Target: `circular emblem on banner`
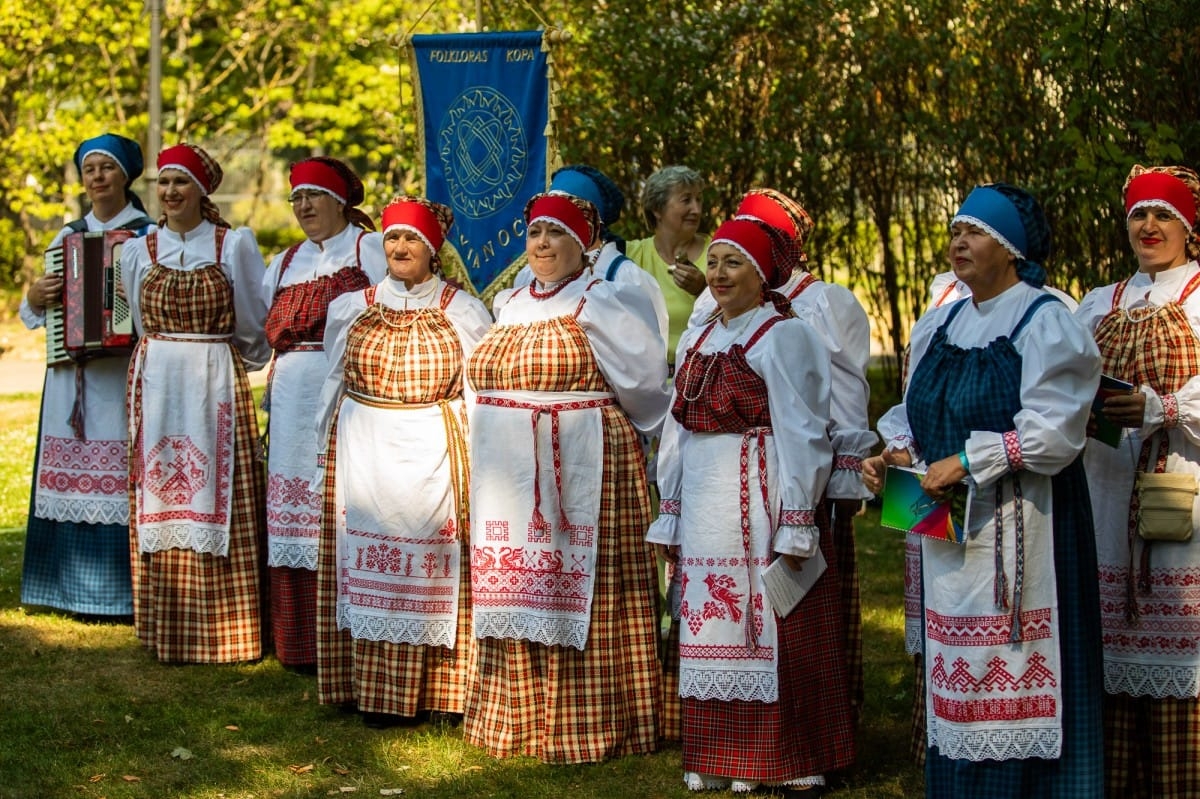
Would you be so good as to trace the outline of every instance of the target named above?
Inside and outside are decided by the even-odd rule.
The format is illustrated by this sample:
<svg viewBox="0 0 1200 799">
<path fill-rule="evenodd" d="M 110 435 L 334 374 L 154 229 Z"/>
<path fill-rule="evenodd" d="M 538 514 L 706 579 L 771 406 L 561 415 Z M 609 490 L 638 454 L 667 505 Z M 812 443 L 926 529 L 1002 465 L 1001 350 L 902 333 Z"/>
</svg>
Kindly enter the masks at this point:
<svg viewBox="0 0 1200 799">
<path fill-rule="evenodd" d="M 525 129 L 518 110 L 503 94 L 487 86 L 476 86 L 463 91 L 448 107 L 438 129 L 438 152 L 452 204 L 456 212 L 474 218 L 487 217 L 504 208 L 515 198 L 528 170 L 528 152 Z"/>
</svg>

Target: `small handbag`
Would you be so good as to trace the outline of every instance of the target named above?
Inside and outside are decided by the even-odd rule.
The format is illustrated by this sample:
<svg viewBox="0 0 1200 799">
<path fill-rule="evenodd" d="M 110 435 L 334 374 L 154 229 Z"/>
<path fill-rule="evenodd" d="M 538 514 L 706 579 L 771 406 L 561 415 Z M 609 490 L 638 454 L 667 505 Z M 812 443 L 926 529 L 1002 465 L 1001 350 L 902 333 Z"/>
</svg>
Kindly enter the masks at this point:
<svg viewBox="0 0 1200 799">
<path fill-rule="evenodd" d="M 1139 536 L 1146 541 L 1184 542 L 1191 539 L 1193 528 L 1193 505 L 1197 490 L 1197 482 L 1194 475 L 1186 473 L 1152 473 L 1142 472 L 1137 475 L 1135 486 L 1139 501 L 1137 528 Z"/>
</svg>

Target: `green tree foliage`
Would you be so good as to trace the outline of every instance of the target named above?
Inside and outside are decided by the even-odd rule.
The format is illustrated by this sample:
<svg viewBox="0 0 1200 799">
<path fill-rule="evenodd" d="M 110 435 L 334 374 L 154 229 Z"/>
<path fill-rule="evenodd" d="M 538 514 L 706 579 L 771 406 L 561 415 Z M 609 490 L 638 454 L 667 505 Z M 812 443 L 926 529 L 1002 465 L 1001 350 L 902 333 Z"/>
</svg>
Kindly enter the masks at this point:
<svg viewBox="0 0 1200 799">
<path fill-rule="evenodd" d="M 686 163 L 709 178 L 708 226 L 728 215 L 745 188 L 772 185 L 798 197 L 818 223 L 808 247 L 816 272 L 854 287 L 869 306 L 885 350 L 899 351 L 925 300 L 929 278 L 946 267 L 947 219 L 971 185 L 998 179 L 1026 186 L 1041 198 L 1055 227 L 1056 251 L 1048 264 L 1053 284 L 1077 294 L 1131 271 L 1119 194 L 1132 163 L 1200 163 L 1200 0 L 1018 0 L 1009 4 L 936 0 L 773 0 L 745 1 L 555 0 L 514 4 L 489 0 L 481 5 L 488 29 L 525 29 L 559 24 L 573 36 L 554 53 L 561 96 L 558 134 L 563 160 L 593 163 L 614 177 L 631 201 L 618 230 L 629 238 L 647 236 L 637 203 L 642 181 L 663 164 Z M 409 65 L 397 45 L 406 34 L 474 30 L 474 3 L 328 0 L 299 4 L 277 0 L 163 0 L 164 143 L 194 140 L 211 149 L 248 200 L 229 213 L 231 221 L 251 221 L 271 243 L 288 239 L 292 222 L 279 208 L 280 166 L 305 154 L 324 153 L 350 160 L 365 178 L 369 206 L 376 207 L 396 191 L 420 188 Z M 27 271 L 35 266 L 38 247 L 78 200 L 79 186 L 68 164 L 75 143 L 106 128 L 143 138 L 147 127 L 148 18 L 139 6 L 72 0 L 49 6 L 0 0 L 0 274 L 0 283 L 18 282 L 23 252 Z"/>
</svg>

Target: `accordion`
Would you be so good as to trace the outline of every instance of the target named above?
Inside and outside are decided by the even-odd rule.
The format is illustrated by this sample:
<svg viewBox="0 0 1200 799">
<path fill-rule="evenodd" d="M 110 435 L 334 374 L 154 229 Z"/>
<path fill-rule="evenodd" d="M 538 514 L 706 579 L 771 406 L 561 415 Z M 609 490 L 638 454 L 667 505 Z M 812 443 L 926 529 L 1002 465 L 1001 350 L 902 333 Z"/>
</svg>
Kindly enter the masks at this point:
<svg viewBox="0 0 1200 799">
<path fill-rule="evenodd" d="M 127 355 L 132 352 L 135 339 L 129 304 L 118 292 L 121 281 L 120 260 L 124 241 L 137 235 L 130 229 L 72 233 L 65 236 L 61 246 L 52 248 L 45 253 L 45 270 L 47 274 L 60 274 L 63 278 L 63 304 L 46 308 L 46 334 L 47 364 L 51 366 L 71 362 L 80 362 L 97 357 Z"/>
</svg>

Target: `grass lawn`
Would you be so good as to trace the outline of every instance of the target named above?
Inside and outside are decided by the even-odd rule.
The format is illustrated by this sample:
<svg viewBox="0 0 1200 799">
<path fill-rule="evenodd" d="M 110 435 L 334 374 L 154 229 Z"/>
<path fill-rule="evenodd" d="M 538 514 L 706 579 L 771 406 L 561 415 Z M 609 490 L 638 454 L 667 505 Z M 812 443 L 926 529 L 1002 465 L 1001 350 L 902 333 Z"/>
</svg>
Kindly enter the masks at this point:
<svg viewBox="0 0 1200 799">
<path fill-rule="evenodd" d="M 108 799 L 250 799 L 346 796 L 589 798 L 686 797 L 677 745 L 651 756 L 626 758 L 591 766 L 546 766 L 530 759 L 494 760 L 462 742 L 459 730 L 428 725 L 382 731 L 367 730 L 356 716 L 317 704 L 315 679 L 285 671 L 272 656 L 256 664 L 233 666 L 161 666 L 140 647 L 128 626 L 84 623 L 58 614 L 26 611 L 19 603 L 20 569 L 38 405 L 34 395 L 0 396 L 0 797 Z M 859 555 L 863 595 L 867 696 L 856 768 L 841 777 L 831 797 L 913 797 L 922 794 L 921 774 L 907 759 L 911 666 L 903 651 L 902 606 L 903 542 L 898 534 L 878 529 L 876 512 L 858 519 Z"/>
</svg>

